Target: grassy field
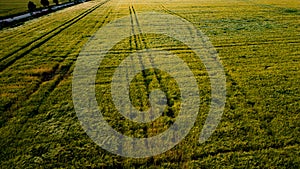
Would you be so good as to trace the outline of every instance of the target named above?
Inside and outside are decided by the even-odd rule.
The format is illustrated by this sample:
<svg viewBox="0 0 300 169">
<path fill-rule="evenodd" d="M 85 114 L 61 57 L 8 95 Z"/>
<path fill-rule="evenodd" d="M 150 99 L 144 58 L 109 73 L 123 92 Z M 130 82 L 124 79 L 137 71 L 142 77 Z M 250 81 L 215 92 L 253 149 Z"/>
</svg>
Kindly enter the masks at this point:
<svg viewBox="0 0 300 169">
<path fill-rule="evenodd" d="M 20 26 L 0 31 L 0 80 L 0 163 L 3 168 L 102 168 L 108 167 L 135 168 L 300 168 L 300 86 L 300 1 L 296 0 L 283 1 L 279 0 L 189 0 L 184 2 L 177 0 L 171 1 L 147 0 L 142 2 L 133 0 L 95 0 L 59 11 L 28 22 Z M 151 34 L 132 36 L 121 41 L 112 48 L 99 67 L 96 82 L 96 94 L 99 107 L 104 113 L 105 118 L 114 129 L 126 135 L 142 138 L 154 136 L 164 131 L 175 122 L 181 103 L 177 82 L 165 72 L 153 69 L 139 73 L 130 84 L 130 96 L 134 106 L 140 110 L 145 110 L 149 107 L 148 94 L 153 89 L 160 88 L 166 93 L 168 106 L 161 117 L 151 123 L 140 124 L 132 122 L 120 115 L 113 104 L 110 89 L 113 74 L 117 66 L 130 54 L 146 48 L 163 49 L 171 52 L 185 61 L 194 74 L 198 84 L 201 106 L 196 123 L 185 139 L 169 151 L 153 157 L 137 159 L 117 156 L 101 148 L 90 139 L 81 126 L 75 112 L 72 97 L 72 75 L 76 60 L 81 50 L 96 31 L 111 21 L 124 16 L 138 14 L 147 11 L 156 11 L 178 16 L 186 19 L 208 36 L 217 51 L 226 73 L 227 97 L 225 109 L 219 126 L 207 142 L 199 145 L 198 138 L 210 106 L 210 82 L 204 65 L 186 45 L 174 39 L 163 35 Z M 131 31 L 138 31 L 137 27 Z"/>
<path fill-rule="evenodd" d="M 18 13 L 27 11 L 28 9 L 27 5 L 29 0 L 8 0 L 10 1 L 4 0 L 0 0 L 0 17 L 9 15 L 16 14 Z M 44 7 L 40 4 L 40 0 L 32 0 L 30 1 L 34 2 L 37 8 Z M 69 0 L 59 0 L 60 3 L 69 2 Z M 53 0 L 49 0 L 50 5 L 54 5 Z"/>
</svg>

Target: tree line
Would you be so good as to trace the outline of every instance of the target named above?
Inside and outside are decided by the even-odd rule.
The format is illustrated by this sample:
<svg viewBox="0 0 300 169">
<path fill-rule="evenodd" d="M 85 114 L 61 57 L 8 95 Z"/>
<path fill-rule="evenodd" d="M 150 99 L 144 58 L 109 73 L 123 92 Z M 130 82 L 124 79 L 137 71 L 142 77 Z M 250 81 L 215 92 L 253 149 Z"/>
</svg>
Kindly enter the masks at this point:
<svg viewBox="0 0 300 169">
<path fill-rule="evenodd" d="M 28 3 L 28 9 L 31 13 L 32 12 L 36 10 L 36 4 L 34 2 L 30 1 Z M 49 4 L 49 0 L 40 0 L 40 4 L 44 7 L 47 8 L 45 7 L 49 7 L 50 3 Z M 57 5 L 59 5 L 59 1 L 57 0 L 53 0 L 53 4 L 54 3 Z"/>
<path fill-rule="evenodd" d="M 28 3 L 28 9 L 30 13 L 34 12 L 37 8 L 36 9 L 36 4 L 30 0 Z M 40 4 L 45 8 L 49 8 L 50 6 L 49 0 L 40 0 Z M 80 3 L 85 1 L 89 1 L 87 0 L 69 0 L 69 2 L 75 1 L 73 2 L 75 3 Z M 53 2 L 55 5 L 59 5 L 59 0 L 53 0 Z"/>
<path fill-rule="evenodd" d="M 34 2 L 30 1 L 28 3 L 28 9 L 31 13 L 32 12 L 36 10 L 36 6 Z M 49 7 L 50 5 L 49 0 L 40 0 L 40 4 L 45 8 Z M 84 0 L 69 0 L 69 2 L 75 1 L 73 2 L 77 3 L 84 2 Z M 57 0 L 53 0 L 53 4 L 54 3 L 57 5 L 59 5 L 59 1 Z"/>
</svg>

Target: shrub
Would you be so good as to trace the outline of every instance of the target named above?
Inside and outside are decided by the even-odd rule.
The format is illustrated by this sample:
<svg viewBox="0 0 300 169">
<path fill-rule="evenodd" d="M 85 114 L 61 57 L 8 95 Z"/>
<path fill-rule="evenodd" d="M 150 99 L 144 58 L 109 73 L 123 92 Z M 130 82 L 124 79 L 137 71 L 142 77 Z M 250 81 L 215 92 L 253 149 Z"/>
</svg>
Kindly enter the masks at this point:
<svg viewBox="0 0 300 169">
<path fill-rule="evenodd" d="M 40 2 L 44 7 L 48 7 L 49 5 L 49 1 L 47 0 L 41 0 Z"/>
</svg>

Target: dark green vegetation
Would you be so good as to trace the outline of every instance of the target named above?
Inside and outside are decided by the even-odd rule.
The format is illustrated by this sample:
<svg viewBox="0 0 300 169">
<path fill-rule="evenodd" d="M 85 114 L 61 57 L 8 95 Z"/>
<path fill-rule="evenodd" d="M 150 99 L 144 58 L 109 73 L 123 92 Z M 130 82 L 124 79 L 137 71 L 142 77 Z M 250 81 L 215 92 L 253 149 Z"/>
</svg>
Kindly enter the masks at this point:
<svg viewBox="0 0 300 169">
<path fill-rule="evenodd" d="M 277 0 L 240 1 L 236 0 L 191 1 L 182 4 L 181 1 L 138 3 L 134 1 L 107 1 L 95 0 L 54 13 L 26 23 L 16 28 L 1 30 L 0 35 L 1 50 L 0 63 L 0 147 L 0 163 L 3 168 L 68 168 L 72 167 L 81 168 L 106 167 L 177 168 L 300 168 L 300 148 L 299 144 L 300 126 L 300 69 L 299 0 L 284 2 Z M 127 135 L 138 137 L 149 137 L 162 132 L 175 121 L 179 107 L 178 90 L 173 79 L 163 72 L 150 69 L 137 75 L 131 84 L 130 93 L 135 106 L 139 109 L 147 109 L 148 104 L 147 95 L 150 89 L 160 87 L 168 94 L 168 108 L 159 119 L 150 124 L 140 125 L 126 120 L 114 109 L 110 96 L 110 85 L 112 73 L 116 67 L 128 54 L 147 47 L 168 50 L 177 55 L 185 61 L 195 75 L 198 83 L 201 97 L 201 108 L 195 126 L 181 143 L 165 153 L 151 158 L 139 159 L 124 158 L 110 153 L 97 146 L 84 132 L 76 116 L 72 101 L 72 73 L 76 59 L 83 46 L 98 29 L 114 19 L 134 13 L 133 8 L 136 12 L 149 11 L 156 11 L 179 15 L 191 22 L 208 36 L 215 47 L 225 69 L 227 81 L 227 103 L 221 122 L 215 132 L 205 144 L 198 144 L 198 138 L 204 121 L 209 109 L 210 97 L 209 79 L 203 65 L 185 45 L 171 38 L 150 34 L 135 36 L 123 40 L 112 49 L 100 67 L 96 87 L 99 107 L 106 112 L 105 117 L 115 129 Z"/>
</svg>

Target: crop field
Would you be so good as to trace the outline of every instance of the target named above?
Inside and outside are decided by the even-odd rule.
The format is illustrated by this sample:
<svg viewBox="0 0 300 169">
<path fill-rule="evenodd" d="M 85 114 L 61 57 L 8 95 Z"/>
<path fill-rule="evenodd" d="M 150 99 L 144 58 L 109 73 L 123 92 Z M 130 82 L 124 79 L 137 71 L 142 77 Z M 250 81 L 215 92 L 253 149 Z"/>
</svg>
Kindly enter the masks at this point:
<svg viewBox="0 0 300 169">
<path fill-rule="evenodd" d="M 160 0 L 93 0 L 58 11 L 27 22 L 17 27 L 0 30 L 0 146 L 0 164 L 2 168 L 300 168 L 300 21 L 300 0 L 188 0 L 183 2 L 179 0 L 166 1 Z M 145 67 L 146 63 L 142 60 L 134 60 L 130 55 L 152 48 L 159 56 L 165 54 L 158 51 L 165 51 L 177 56 L 185 62 L 195 77 L 198 86 L 200 107 L 195 124 L 184 139 L 173 148 L 161 154 L 144 158 L 132 158 L 116 155 L 102 148 L 93 141 L 84 130 L 75 112 L 72 96 L 72 83 L 75 64 L 82 50 L 97 31 L 117 19 L 128 16 L 129 32 L 131 36 L 121 40 L 110 49 L 99 66 L 95 81 L 96 100 L 104 118 L 114 130 L 131 137 L 142 138 L 152 137 L 164 132 L 175 123 L 179 115 L 182 101 L 180 88 L 175 79 L 166 72 L 158 69 L 146 69 L 135 75 L 132 81 L 128 84 L 130 101 L 138 111 L 146 111 L 150 108 L 149 94 L 156 89 L 161 89 L 167 98 L 166 107 L 159 118 L 149 123 L 137 123 L 126 118 L 120 114 L 114 103 L 111 91 L 111 85 L 116 68 L 127 58 L 131 59 L 132 67 L 126 67 L 123 73 L 127 76 L 134 70 Z M 211 100 L 211 90 L 210 79 L 204 64 L 191 48 L 182 42 L 166 35 L 142 32 L 143 27 L 138 24 L 143 22 L 139 17 L 142 13 L 152 11 L 184 18 L 207 36 L 214 47 L 223 66 L 226 77 L 226 103 L 221 120 L 215 131 L 205 143 L 199 143 L 199 136 L 210 108 Z M 164 21 L 152 24 L 149 18 L 149 24 L 163 25 Z M 131 144 L 118 145 L 130 149 Z M 156 60 L 148 60 L 149 64 L 156 64 Z M 16 3 L 14 8 L 19 8 L 20 3 Z M 112 37 L 100 37 L 107 40 Z M 0 1 L 1 8 L 5 2 Z M 15 0 L 6 4 L 12 5 Z M 0 8 L 0 16 L 4 13 Z M 184 71 L 179 68 L 178 73 Z"/>
<path fill-rule="evenodd" d="M 29 0 L 0 0 L 0 17 L 3 16 L 11 15 L 12 14 L 16 14 L 22 12 L 28 11 L 27 4 Z M 41 3 L 40 5 L 40 0 L 30 0 L 35 4 L 37 8 L 42 7 Z M 60 4 L 61 3 L 69 2 L 69 0 L 59 0 Z M 53 0 L 49 0 L 50 5 L 54 5 Z"/>
</svg>

